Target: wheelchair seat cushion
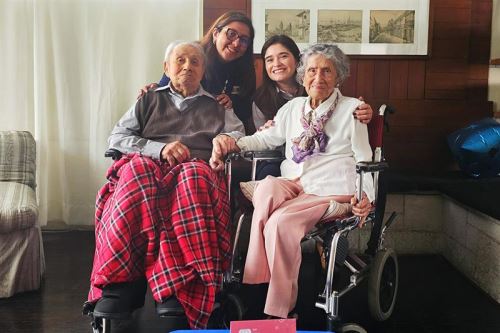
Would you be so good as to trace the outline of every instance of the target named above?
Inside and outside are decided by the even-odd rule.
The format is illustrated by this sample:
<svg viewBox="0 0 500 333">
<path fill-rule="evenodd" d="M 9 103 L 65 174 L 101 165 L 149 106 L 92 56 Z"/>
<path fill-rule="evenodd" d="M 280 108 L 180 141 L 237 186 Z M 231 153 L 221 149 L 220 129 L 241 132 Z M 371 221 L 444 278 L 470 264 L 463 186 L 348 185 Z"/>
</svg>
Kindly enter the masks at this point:
<svg viewBox="0 0 500 333">
<path fill-rule="evenodd" d="M 252 202 L 253 195 L 256 187 L 258 183 L 258 181 L 250 181 L 246 182 L 240 182 L 240 187 L 241 191 L 245 198 Z"/>
<path fill-rule="evenodd" d="M 324 223 L 332 221 L 332 220 L 341 218 L 346 217 L 351 213 L 352 209 L 352 207 L 350 203 L 340 203 L 333 200 L 330 200 L 330 204 L 321 218 L 319 222 L 320 223 Z"/>
</svg>

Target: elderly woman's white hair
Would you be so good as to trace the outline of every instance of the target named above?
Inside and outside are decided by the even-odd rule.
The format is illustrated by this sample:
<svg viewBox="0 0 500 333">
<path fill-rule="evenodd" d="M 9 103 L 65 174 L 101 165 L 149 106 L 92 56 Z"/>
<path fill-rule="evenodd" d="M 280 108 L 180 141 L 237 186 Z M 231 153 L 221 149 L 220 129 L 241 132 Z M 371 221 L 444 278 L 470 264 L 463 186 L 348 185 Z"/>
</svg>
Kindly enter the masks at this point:
<svg viewBox="0 0 500 333">
<path fill-rule="evenodd" d="M 314 55 L 322 55 L 328 59 L 332 62 L 336 70 L 337 78 L 337 82 L 340 86 L 349 75 L 349 60 L 347 56 L 341 51 L 339 47 L 333 44 L 320 43 L 311 46 L 304 50 L 301 54 L 300 61 L 297 71 L 296 77 L 298 82 L 302 84 L 305 73 L 307 62 L 309 58 Z"/>
<path fill-rule="evenodd" d="M 198 50 L 199 52 L 202 56 L 204 65 L 206 65 L 207 62 L 206 55 L 203 48 L 200 44 L 199 42 L 193 41 L 176 40 L 170 43 L 169 43 L 165 50 L 164 61 L 167 62 L 171 54 L 175 48 L 176 47 L 182 45 L 186 45 L 191 46 Z"/>
</svg>

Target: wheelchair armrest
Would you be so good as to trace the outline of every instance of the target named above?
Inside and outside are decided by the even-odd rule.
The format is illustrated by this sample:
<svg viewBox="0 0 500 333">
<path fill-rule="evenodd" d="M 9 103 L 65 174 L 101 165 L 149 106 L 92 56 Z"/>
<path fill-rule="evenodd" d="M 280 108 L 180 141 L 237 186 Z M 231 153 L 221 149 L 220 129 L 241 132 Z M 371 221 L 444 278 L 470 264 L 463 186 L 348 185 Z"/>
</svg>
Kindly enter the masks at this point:
<svg viewBox="0 0 500 333">
<path fill-rule="evenodd" d="M 281 152 L 276 150 L 267 150 L 265 151 L 247 151 L 243 153 L 231 153 L 226 156 L 225 161 L 227 163 L 243 158 L 250 161 L 257 160 L 263 160 L 280 161 L 285 158 Z"/>
<path fill-rule="evenodd" d="M 225 158 L 225 163 L 231 163 L 233 161 L 237 160 L 241 158 L 241 154 L 239 153 L 229 153 Z"/>
<path fill-rule="evenodd" d="M 107 150 L 106 151 L 104 155 L 106 157 L 111 157 L 114 161 L 119 160 L 122 156 L 123 155 L 119 150 L 112 148 L 111 148 Z"/>
<path fill-rule="evenodd" d="M 356 165 L 356 172 L 358 173 L 375 172 L 382 171 L 388 168 L 388 163 L 386 162 L 358 162 Z"/>
<path fill-rule="evenodd" d="M 241 153 L 231 153 L 225 156 L 225 171 L 228 178 L 228 185 L 232 184 L 231 183 L 231 177 L 233 161 L 235 161 L 242 158 L 252 163 L 251 170 L 251 180 L 255 180 L 256 176 L 257 168 L 257 164 L 262 161 L 276 162 L 280 162 L 285 159 L 283 153 L 279 150 L 266 150 L 264 151 L 248 151 Z"/>
<path fill-rule="evenodd" d="M 263 160 L 267 160 L 280 161 L 284 159 L 285 158 L 281 150 L 265 150 L 263 151 L 247 151 L 243 153 L 243 157 L 249 160 L 255 160 L 253 159 Z"/>
<path fill-rule="evenodd" d="M 281 149 L 275 150 L 253 151 L 248 151 L 243 154 L 244 158 L 252 162 L 252 166 L 251 179 L 256 181 L 257 171 L 257 167 L 258 163 L 262 161 L 271 162 L 279 162 L 284 161 L 285 157 Z"/>
</svg>

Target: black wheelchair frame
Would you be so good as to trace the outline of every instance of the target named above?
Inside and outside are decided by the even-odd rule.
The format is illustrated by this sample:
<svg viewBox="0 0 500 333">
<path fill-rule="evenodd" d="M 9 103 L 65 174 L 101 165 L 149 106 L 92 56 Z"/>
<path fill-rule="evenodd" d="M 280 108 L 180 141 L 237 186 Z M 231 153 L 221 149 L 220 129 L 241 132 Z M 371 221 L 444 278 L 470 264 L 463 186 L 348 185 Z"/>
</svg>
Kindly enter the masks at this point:
<svg viewBox="0 0 500 333">
<path fill-rule="evenodd" d="M 366 223 L 372 227 L 367 247 L 363 255 L 349 253 L 347 234 L 358 227 L 360 220 L 354 216 L 318 222 L 315 228 L 303 238 L 303 242 L 313 239 L 322 243 L 327 262 L 326 271 L 326 280 L 323 292 L 319 294 L 315 306 L 323 310 L 326 314 L 326 327 L 328 331 L 343 332 L 366 332 L 361 326 L 350 323 L 342 323 L 339 314 L 339 308 L 340 298 L 357 286 L 364 280 L 368 280 L 368 304 L 371 315 L 375 320 L 384 321 L 390 317 L 394 309 L 399 282 L 399 268 L 396 254 L 394 250 L 384 246 L 385 233 L 395 220 L 396 213 L 392 212 L 384 224 L 384 220 L 387 189 L 386 189 L 384 173 L 388 166 L 383 157 L 381 144 L 376 146 L 372 145 L 375 159 L 371 162 L 363 162 L 357 163 L 356 168 L 359 178 L 357 197 L 361 201 L 363 176 L 368 173 L 373 174 L 376 194 L 375 205 L 366 219 Z M 231 286 L 234 290 L 234 285 L 240 284 L 242 280 L 242 267 L 238 250 L 239 237 L 243 222 L 251 211 L 247 209 L 240 215 L 236 227 L 233 244 L 231 265 L 225 276 L 225 286 Z M 280 161 L 284 158 L 280 152 L 272 151 L 256 151 L 230 155 L 226 161 L 226 172 L 230 182 L 232 171 L 232 161 L 239 158 L 244 158 L 252 162 L 252 180 L 255 180 L 256 172 L 258 163 L 262 161 Z M 382 143 L 382 131 L 387 124 L 386 115 L 395 112 L 384 104 L 369 124 L 370 136 L 378 136 L 379 140 L 373 140 Z M 349 284 L 336 291 L 333 286 L 335 271 L 343 266 L 350 271 Z M 232 308 L 239 308 L 244 312 L 244 307 L 241 300 L 232 299 Z"/>
</svg>

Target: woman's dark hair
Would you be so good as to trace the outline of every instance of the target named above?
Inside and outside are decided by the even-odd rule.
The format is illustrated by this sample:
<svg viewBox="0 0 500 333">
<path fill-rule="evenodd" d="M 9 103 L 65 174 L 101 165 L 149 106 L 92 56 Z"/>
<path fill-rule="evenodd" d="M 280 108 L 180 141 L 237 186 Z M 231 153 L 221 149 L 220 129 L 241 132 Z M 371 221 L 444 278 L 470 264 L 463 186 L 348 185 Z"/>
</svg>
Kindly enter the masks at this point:
<svg viewBox="0 0 500 333">
<path fill-rule="evenodd" d="M 283 103 L 278 97 L 276 93 L 276 85 L 273 80 L 271 80 L 267 72 L 265 64 L 265 55 L 268 48 L 273 45 L 280 44 L 286 48 L 294 57 L 298 65 L 300 58 L 300 50 L 294 41 L 289 37 L 285 35 L 273 35 L 264 43 L 261 52 L 261 58 L 263 62 L 263 83 L 256 93 L 254 100 L 259 108 L 267 118 L 265 119 L 272 119 Z"/>
<path fill-rule="evenodd" d="M 255 32 L 251 20 L 244 14 L 240 12 L 229 11 L 217 18 L 206 33 L 201 40 L 201 44 L 205 51 L 207 57 L 206 76 L 208 80 L 209 80 L 216 75 L 212 72 L 218 67 L 213 64 L 218 61 L 219 55 L 213 40 L 213 35 L 214 31 L 220 31 L 226 26 L 232 22 L 240 22 L 248 26 L 250 33 L 250 41 L 245 53 L 239 58 L 231 62 L 232 67 L 236 73 L 235 77 L 239 79 L 240 89 L 240 94 L 244 96 L 251 96 L 255 90 L 255 72 L 253 58 L 253 43 Z"/>
</svg>

